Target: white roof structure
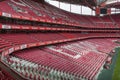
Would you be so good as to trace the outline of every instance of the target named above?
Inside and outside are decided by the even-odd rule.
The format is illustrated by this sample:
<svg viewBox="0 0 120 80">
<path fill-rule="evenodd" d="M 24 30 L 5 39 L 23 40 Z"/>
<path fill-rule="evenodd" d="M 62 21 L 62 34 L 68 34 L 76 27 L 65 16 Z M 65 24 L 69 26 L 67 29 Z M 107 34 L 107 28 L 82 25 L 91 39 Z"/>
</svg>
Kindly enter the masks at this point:
<svg viewBox="0 0 120 80">
<path fill-rule="evenodd" d="M 120 2 L 120 0 L 107 0 L 106 3 L 107 4 L 111 4 Z"/>
</svg>

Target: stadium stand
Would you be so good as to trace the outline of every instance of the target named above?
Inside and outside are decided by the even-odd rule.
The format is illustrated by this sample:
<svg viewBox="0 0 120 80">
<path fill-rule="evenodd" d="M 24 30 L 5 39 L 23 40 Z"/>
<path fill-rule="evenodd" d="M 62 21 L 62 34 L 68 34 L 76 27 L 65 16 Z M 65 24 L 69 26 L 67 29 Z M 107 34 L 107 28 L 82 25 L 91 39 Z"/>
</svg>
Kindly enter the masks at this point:
<svg viewBox="0 0 120 80">
<path fill-rule="evenodd" d="M 14 78 L 13 77 L 9 75 L 9 73 L 0 68 L 0 80 L 14 80 Z"/>
<path fill-rule="evenodd" d="M 33 0 L 2 0 L 4 1 L 0 1 L 0 65 L 2 64 L 6 66 L 7 68 L 0 66 L 0 80 L 97 80 L 99 74 L 106 62 L 111 60 L 110 52 L 112 52 L 116 46 L 119 46 L 114 42 L 120 37 L 119 32 L 120 34 L 119 24 L 120 26 L 119 18 L 119 14 L 117 15 L 108 15 L 100 17 L 101 16 L 88 16 L 75 14 L 62 10 L 51 5 L 45 2 L 43 3 L 37 2 Z M 10 69 L 12 71 L 7 71 L 7 69 L 6 68 Z M 15 73 L 16 75 L 14 76 L 11 74 Z"/>
<path fill-rule="evenodd" d="M 80 41 L 67 43 L 65 44 L 58 44 L 54 46 L 49 46 L 41 48 L 37 48 L 21 51 L 16 52 L 8 57 L 6 63 L 8 63 L 10 67 L 14 68 L 17 71 L 22 75 L 28 78 L 29 79 L 33 79 L 38 80 L 39 78 L 42 79 L 73 79 L 71 80 L 77 79 L 81 79 L 85 78 L 86 79 L 90 79 L 90 80 L 95 78 L 95 76 L 100 69 L 103 64 L 106 60 L 108 55 L 107 54 L 105 51 L 104 53 L 97 49 L 97 47 L 101 46 L 100 44 L 92 42 L 89 42 L 95 40 L 98 42 L 102 40 L 103 40 L 105 47 L 107 47 L 109 42 L 111 42 L 110 46 L 111 45 L 113 45 L 115 46 L 115 44 L 113 44 L 111 40 L 107 39 L 89 39 L 91 40 Z M 109 47 L 107 50 L 110 51 Z"/>
<path fill-rule="evenodd" d="M 0 3 L 1 8 L 0 6 L 1 17 L 2 16 L 13 18 L 21 19 L 25 20 L 29 20 L 41 22 L 46 22 L 48 23 L 61 24 L 75 26 L 87 27 L 94 28 L 113 28 L 115 24 L 114 20 L 111 20 L 111 18 L 108 14 L 108 16 L 100 17 L 88 16 L 78 15 L 66 12 L 62 10 L 58 10 L 58 9 L 46 3 L 44 4 L 40 4 L 39 2 L 39 4 L 33 1 L 29 0 L 30 1 L 24 0 L 19 1 L 13 0 L 6 0 Z M 113 17 L 115 17 L 114 14 Z M 120 24 L 118 23 L 117 23 L 118 25 Z M 1 7 L 4 6 L 6 7 Z"/>
</svg>

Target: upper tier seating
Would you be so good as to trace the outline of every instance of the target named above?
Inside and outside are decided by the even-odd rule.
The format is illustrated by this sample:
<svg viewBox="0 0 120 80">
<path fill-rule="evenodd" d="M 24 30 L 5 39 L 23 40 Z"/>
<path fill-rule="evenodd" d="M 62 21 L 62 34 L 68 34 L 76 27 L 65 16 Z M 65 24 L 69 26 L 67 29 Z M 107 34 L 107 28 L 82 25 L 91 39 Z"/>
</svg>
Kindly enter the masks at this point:
<svg viewBox="0 0 120 80">
<path fill-rule="evenodd" d="M 10 17 L 15 18 L 19 18 L 27 20 L 39 21 L 52 23 L 59 24 L 70 25 L 92 28 L 116 28 L 120 27 L 118 25 L 119 25 L 118 20 L 114 20 L 119 17 L 117 16 L 108 16 L 100 17 L 90 16 L 86 16 L 70 13 L 63 10 L 61 10 L 55 7 L 48 4 L 49 3 L 45 3 L 43 4 L 39 3 L 29 0 L 7 0 L 0 2 L 0 12 L 2 12 L 2 16 Z M 116 25 L 117 24 L 117 27 L 115 27 Z M 1 7 L 4 6 L 6 7 Z"/>
</svg>

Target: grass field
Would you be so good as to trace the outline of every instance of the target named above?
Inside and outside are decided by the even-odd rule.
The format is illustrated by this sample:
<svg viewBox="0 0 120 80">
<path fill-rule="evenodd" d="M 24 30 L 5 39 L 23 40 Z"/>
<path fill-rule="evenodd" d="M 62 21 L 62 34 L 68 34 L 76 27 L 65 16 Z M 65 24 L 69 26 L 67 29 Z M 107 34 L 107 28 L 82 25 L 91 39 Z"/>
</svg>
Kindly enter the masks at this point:
<svg viewBox="0 0 120 80">
<path fill-rule="evenodd" d="M 118 54 L 116 64 L 114 70 L 114 74 L 113 75 L 112 80 L 120 80 L 120 47 L 118 50 Z"/>
<path fill-rule="evenodd" d="M 114 78 L 116 79 L 112 79 L 113 75 L 115 70 L 114 70 L 116 66 L 117 59 L 120 58 L 120 54 L 118 57 L 118 55 L 120 52 L 120 48 L 116 48 L 115 50 L 116 54 L 113 56 L 112 63 L 110 66 L 110 69 L 106 70 L 107 69 L 103 69 L 98 77 L 98 79 L 96 80 L 120 80 L 120 78 L 118 79 Z M 119 62 L 118 60 L 118 64 L 120 64 Z M 119 73 L 116 74 L 119 74 L 120 75 Z M 118 66 L 118 68 L 119 68 L 119 67 Z M 115 75 L 115 77 L 116 77 L 116 76 Z"/>
</svg>

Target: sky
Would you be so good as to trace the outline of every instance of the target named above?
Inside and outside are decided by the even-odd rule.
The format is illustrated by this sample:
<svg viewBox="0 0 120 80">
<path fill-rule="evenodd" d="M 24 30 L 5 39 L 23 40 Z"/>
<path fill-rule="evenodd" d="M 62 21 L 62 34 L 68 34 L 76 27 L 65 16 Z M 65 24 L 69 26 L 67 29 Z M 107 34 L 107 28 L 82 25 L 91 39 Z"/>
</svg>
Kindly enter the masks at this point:
<svg viewBox="0 0 120 80">
<path fill-rule="evenodd" d="M 71 4 L 71 12 L 74 13 L 85 15 L 95 15 L 95 11 L 93 11 L 89 8 L 84 6 L 81 7 L 81 5 L 75 5 Z M 70 4 L 60 2 L 60 8 L 62 9 L 70 12 Z M 47 2 L 59 8 L 59 2 L 54 0 L 44 0 Z M 107 0 L 108 5 L 109 3 L 120 2 L 120 0 Z M 110 9 L 114 11 L 113 12 L 111 12 L 111 14 L 120 13 L 120 8 L 118 12 L 115 11 L 116 10 L 118 9 L 112 8 Z"/>
</svg>

